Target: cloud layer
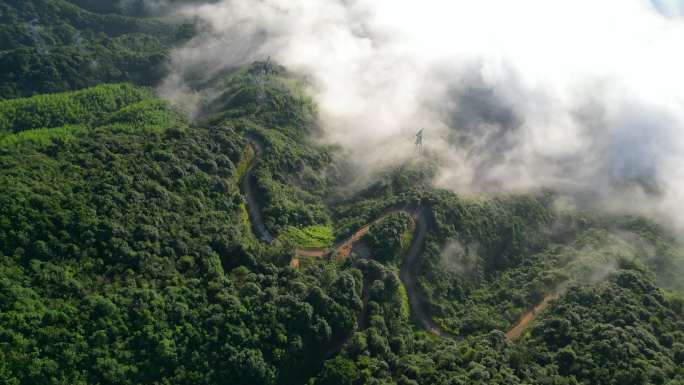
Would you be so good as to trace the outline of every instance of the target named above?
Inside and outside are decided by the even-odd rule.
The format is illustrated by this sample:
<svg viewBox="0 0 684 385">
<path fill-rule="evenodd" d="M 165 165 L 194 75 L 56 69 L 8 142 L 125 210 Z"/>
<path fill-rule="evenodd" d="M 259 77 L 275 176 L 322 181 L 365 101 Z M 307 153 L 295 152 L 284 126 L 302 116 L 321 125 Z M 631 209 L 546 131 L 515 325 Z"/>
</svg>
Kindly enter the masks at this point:
<svg viewBox="0 0 684 385">
<path fill-rule="evenodd" d="M 556 2 L 537 0 L 504 1 L 305 0 L 223 0 L 209 4 L 187 6 L 177 9 L 176 16 L 196 18 L 205 24 L 205 33 L 173 54 L 174 73 L 161 89 L 169 96 L 189 95 L 184 85 L 190 73 L 209 76 L 229 68 L 269 56 L 290 69 L 308 75 L 320 107 L 326 141 L 341 144 L 365 170 L 416 156 L 412 137 L 419 127 L 425 129 L 427 152 L 438 159 L 442 166 L 436 184 L 460 192 L 524 191 L 547 187 L 572 195 L 576 202 L 620 210 L 635 210 L 664 215 L 678 225 L 684 225 L 674 214 L 684 202 L 684 77 L 680 73 L 684 67 L 684 24 L 674 1 L 621 0 Z"/>
</svg>

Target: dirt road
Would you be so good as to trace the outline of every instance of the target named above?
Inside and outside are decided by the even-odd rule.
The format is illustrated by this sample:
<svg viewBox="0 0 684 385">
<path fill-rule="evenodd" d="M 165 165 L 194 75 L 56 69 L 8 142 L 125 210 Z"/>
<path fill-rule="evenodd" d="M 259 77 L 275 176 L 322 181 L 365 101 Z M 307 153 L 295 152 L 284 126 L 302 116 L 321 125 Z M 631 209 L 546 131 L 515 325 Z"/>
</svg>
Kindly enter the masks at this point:
<svg viewBox="0 0 684 385">
<path fill-rule="evenodd" d="M 550 294 L 545 296 L 543 300 L 531 310 L 524 314 L 513 328 L 509 330 L 506 334 L 509 340 L 514 341 L 520 338 L 522 334 L 532 322 L 547 306 L 552 300 L 557 298 L 559 294 Z"/>
</svg>

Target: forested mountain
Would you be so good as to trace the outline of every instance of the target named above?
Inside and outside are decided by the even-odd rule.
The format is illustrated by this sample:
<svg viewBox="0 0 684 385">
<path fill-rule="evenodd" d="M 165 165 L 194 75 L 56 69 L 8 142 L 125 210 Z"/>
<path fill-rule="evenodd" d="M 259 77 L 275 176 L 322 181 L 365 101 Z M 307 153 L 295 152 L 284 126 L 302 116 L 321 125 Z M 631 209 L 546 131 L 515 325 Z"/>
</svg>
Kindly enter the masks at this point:
<svg viewBox="0 0 684 385">
<path fill-rule="evenodd" d="M 192 36 L 193 27 L 189 24 L 170 24 L 160 20 L 135 18 L 116 14 L 101 14 L 88 11 L 65 0 L 9 0 L 0 3 L 0 97 L 8 98 L 27 96 L 47 92 L 56 92 L 79 89 L 105 82 L 131 82 L 143 85 L 153 85 L 165 76 L 168 51 L 171 45 L 176 44 Z"/>
<path fill-rule="evenodd" d="M 671 230 L 645 218 L 557 209 L 553 191 L 467 198 L 433 187 L 434 169 L 428 158 L 390 168 L 355 194 L 342 193 L 353 176 L 339 149 L 313 142 L 318 129 L 316 103 L 305 93 L 302 80 L 271 61 L 260 61 L 213 80 L 211 88 L 220 91 L 191 119 L 155 94 L 153 87 L 163 78 L 169 48 L 192 36 L 193 25 L 140 17 L 145 13 L 96 1 L 20 0 L 0 2 L 0 342 L 0 384 L 80 384 L 684 384 L 684 287 L 681 280 L 684 250 Z M 532 321 L 517 335 L 508 332 L 526 316 Z"/>
</svg>

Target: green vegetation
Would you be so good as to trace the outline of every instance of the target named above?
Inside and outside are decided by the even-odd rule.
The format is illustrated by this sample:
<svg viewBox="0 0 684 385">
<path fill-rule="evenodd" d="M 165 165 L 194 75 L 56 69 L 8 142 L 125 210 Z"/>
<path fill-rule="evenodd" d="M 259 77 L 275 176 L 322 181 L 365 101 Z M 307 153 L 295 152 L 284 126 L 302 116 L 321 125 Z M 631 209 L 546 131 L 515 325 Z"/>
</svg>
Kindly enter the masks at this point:
<svg viewBox="0 0 684 385">
<path fill-rule="evenodd" d="M 4 150 L 31 145 L 46 147 L 52 144 L 63 145 L 88 131 L 100 127 L 110 132 L 121 131 L 141 132 L 146 131 L 162 131 L 172 127 L 183 128 L 185 118 L 171 109 L 167 102 L 155 98 L 150 91 L 129 85 L 113 84 L 115 85 L 103 85 L 79 91 L 36 96 L 28 98 L 0 101 L 0 144 Z"/>
<path fill-rule="evenodd" d="M 244 151 L 240 158 L 240 160 L 235 169 L 234 180 L 235 184 L 240 183 L 244 177 L 251 164 L 255 161 L 256 153 L 252 145 L 246 146 Z"/>
<path fill-rule="evenodd" d="M 62 127 L 35 129 L 23 131 L 13 134 L 0 136 L 0 148 L 6 149 L 14 147 L 19 147 L 28 144 L 42 146 L 46 146 L 55 142 L 64 143 L 73 140 L 75 136 L 86 131 L 87 127 L 80 125 L 67 125 Z"/>
<path fill-rule="evenodd" d="M 0 3 L 0 190 L 0 383 L 13 385 L 54 384 L 394 384 L 684 384 L 684 289 L 681 279 L 684 256 L 679 240 L 665 228 L 639 217 L 556 211 L 552 192 L 471 199 L 433 188 L 434 166 L 423 160 L 388 170 L 366 188 L 346 197 L 336 193 L 349 177 L 332 148 L 311 144 L 307 138 L 316 133 L 316 108 L 299 79 L 274 63 L 258 62 L 211 82 L 219 96 L 202 105 L 199 118 L 191 122 L 145 87 L 159 80 L 168 48 L 191 31 L 189 27 L 129 15 L 144 14 L 144 2 L 102 2 L 87 0 L 31 0 Z M 394 212 L 399 207 L 421 207 L 426 211 L 428 234 L 414 276 L 426 311 L 441 328 L 464 339 L 435 336 L 415 325 L 408 295 L 398 270 L 417 226 L 411 214 Z M 289 266 L 293 248 L 326 248 L 373 222 L 363 240 L 372 256 L 333 264 L 321 258 L 302 261 L 299 270 Z M 252 163 L 256 197 L 267 228 L 282 241 L 268 245 L 255 239 L 240 183 Z M 560 293 L 515 345 L 502 333 L 551 291 Z M 250 143 L 264 147 L 258 157 Z M 77 37 L 83 45 L 70 47 Z"/>
<path fill-rule="evenodd" d="M 208 383 L 247 381 L 251 383 L 297 383 L 305 380 L 331 341 L 352 328 L 358 294 L 341 289 L 355 278 L 333 266 L 311 267 L 306 275 L 267 263 L 269 259 L 277 260 L 279 251 L 263 250 L 246 227 L 245 206 L 234 176 L 248 142 L 244 138 L 248 125 L 240 123 L 211 127 L 191 126 L 161 101 L 135 98 L 124 103 L 105 103 L 97 118 L 88 111 L 73 115 L 89 125 L 68 141 L 56 142 L 50 148 L 28 142 L 22 147 L 2 147 L 0 173 L 0 252 L 3 256 L 0 278 L 3 301 L 0 305 L 0 375 L 3 383 L 33 384 L 52 378 L 51 383 L 139 383 L 143 382 Z M 48 100 L 56 111 L 70 111 L 82 95 L 101 94 L 98 89 L 14 101 L 12 105 L 35 107 Z M 34 117 L 43 125 L 51 126 L 67 121 L 49 112 Z M 146 97 L 147 91 L 128 86 L 105 86 L 106 90 L 122 90 Z M 35 132 L 27 129 L 39 123 L 11 124 L 24 130 L 6 138 Z M 164 130 L 138 128 L 165 125 Z M 10 114 L 10 122 L 26 122 Z"/>
<path fill-rule="evenodd" d="M 302 86 L 295 87 L 297 79 L 288 74 L 283 67 L 269 62 L 257 62 L 218 81 L 224 90 L 218 97 L 204 106 L 198 125 L 234 127 L 247 133 L 262 144 L 264 148 L 263 154 L 256 165 L 255 180 L 263 215 L 269 230 L 276 234 L 283 232 L 289 227 L 302 228 L 330 223 L 329 211 L 321 202 L 333 189 L 333 183 L 327 178 L 325 170 L 331 167 L 332 160 L 329 149 L 306 144 L 305 136 L 313 130 L 316 109 L 311 99 L 301 93 Z M 244 163 L 237 164 L 240 176 L 251 162 L 246 156 Z"/>
<path fill-rule="evenodd" d="M 190 25 L 173 25 L 157 20 L 89 12 L 65 0 L 11 0 L 0 3 L 0 98 L 29 96 L 41 93 L 80 89 L 106 82 L 131 82 L 142 85 L 154 85 L 165 76 L 169 47 L 192 36 L 194 28 Z"/>
<path fill-rule="evenodd" d="M 346 361 L 339 360 L 335 363 L 347 368 L 346 376 L 362 383 L 358 376 L 374 364 L 373 378 L 380 378 L 389 371 L 386 382 L 409 383 L 528 383 L 532 384 L 621 383 L 674 383 L 683 379 L 673 346 L 683 338 L 682 296 L 657 289 L 653 282 L 672 288 L 681 287 L 671 271 L 681 271 L 683 251 L 678 241 L 663 228 L 641 218 L 581 213 L 558 213 L 553 207 L 554 195 L 548 194 L 496 197 L 485 200 L 462 199 L 448 192 L 432 190 L 429 186 L 432 168 L 413 165 L 397 169 L 347 202 L 336 207 L 334 217 L 341 233 L 382 214 L 388 207 L 420 205 L 430 207 L 431 221 L 424 252 L 418 262 L 418 285 L 428 310 L 444 330 L 467 338 L 460 342 L 420 333 L 399 338 L 414 348 L 405 350 L 390 343 L 390 352 L 369 350 L 370 326 L 343 351 Z M 538 315 L 533 327 L 516 346 L 503 336 L 522 314 L 554 291 L 563 294 L 548 310 Z M 402 290 L 391 284 L 371 281 L 367 283 L 372 293 L 382 293 L 397 313 L 383 315 L 386 342 L 401 335 L 402 327 L 390 328 L 386 322 L 402 314 Z M 534 337 L 549 329 L 553 339 L 561 333 L 580 333 L 576 336 L 584 345 L 573 354 L 560 354 L 542 338 Z M 382 260 L 384 247 L 390 243 L 397 251 L 402 227 L 381 223 L 375 226 L 374 233 L 384 231 L 388 236 L 375 236 L 373 257 Z M 599 296 L 611 297 L 626 281 L 630 287 L 609 306 L 591 296 L 576 296 L 569 293 L 597 291 Z M 592 317 L 565 314 L 550 322 L 562 302 L 594 312 Z M 594 343 L 587 349 L 593 333 L 610 325 L 611 349 L 603 343 Z M 665 345 L 652 345 L 662 354 L 654 356 L 641 345 L 645 341 L 662 340 Z M 631 356 L 618 356 L 611 353 L 618 345 L 635 347 Z M 559 319 L 563 320 L 561 330 L 548 327 Z M 632 330 L 636 319 L 650 321 Z M 383 300 L 369 302 L 369 309 L 376 309 Z M 397 275 L 394 263 L 389 263 L 389 274 Z M 641 301 L 660 305 L 654 307 L 636 305 Z M 642 382 L 625 382 L 630 375 Z M 352 265 L 374 266 L 359 260 Z M 565 317 L 576 320 L 577 324 L 564 321 Z M 564 339 L 564 343 L 572 343 L 573 337 Z M 383 298 L 371 293 L 371 298 Z"/>
<path fill-rule="evenodd" d="M 618 383 L 623 384 L 668 383 L 668 379 L 680 377 L 684 374 L 681 354 L 684 335 L 683 313 L 643 276 L 632 272 L 620 272 L 607 281 L 594 286 L 572 287 L 548 312 L 545 318 L 532 329 L 530 338 L 526 340 L 520 350 L 520 364 L 536 356 L 550 363 L 549 367 L 556 377 L 574 378 L 577 383 Z"/>
<path fill-rule="evenodd" d="M 444 243 L 438 243 L 426 250 L 424 270 L 426 274 L 422 282 L 423 289 L 431 304 L 431 311 L 449 331 L 466 335 L 494 329 L 507 330 L 525 312 L 541 301 L 545 294 L 561 292 L 567 287 L 577 284 L 590 285 L 603 281 L 609 275 L 621 269 L 635 270 L 645 274 L 655 274 L 654 278 L 666 287 L 679 284 L 671 278 L 672 270 L 681 269 L 683 253 L 675 239 L 666 235 L 665 231 L 642 221 L 637 222 L 632 218 L 604 216 L 600 219 L 581 213 L 558 215 L 550 211 L 540 217 L 552 217 L 557 231 L 539 231 L 533 236 L 527 234 L 535 231 L 534 226 L 528 230 L 518 226 L 522 238 L 517 239 L 512 233 L 494 254 L 489 254 L 481 238 L 465 237 L 466 229 L 451 234 Z M 526 212 L 534 212 L 535 201 L 526 201 L 526 205 L 533 204 Z M 500 262 L 504 258 L 515 261 L 511 264 Z M 525 244 L 532 239 L 535 244 Z"/>
<path fill-rule="evenodd" d="M 252 66 L 237 71 L 218 82 L 222 91 L 220 95 L 211 101 L 205 108 L 203 120 L 209 124 L 223 121 L 237 117 L 249 117 L 251 121 L 266 126 L 279 126 L 278 132 L 292 138 L 302 140 L 316 113 L 316 107 L 312 100 L 303 91 L 301 83 L 298 79 L 287 73 L 284 67 L 268 62 L 256 62 Z M 291 150 L 301 149 L 301 146 L 292 146 Z M 287 139 L 280 137 L 279 142 Z M 296 161 L 297 157 L 289 160 Z"/>
<path fill-rule="evenodd" d="M 410 246 L 415 226 L 413 218 L 407 213 L 401 212 L 391 214 L 371 226 L 368 233 L 363 238 L 369 245 L 373 251 L 373 257 L 383 262 L 393 262 L 399 265 L 404 255 Z"/>
<path fill-rule="evenodd" d="M 310 226 L 300 229 L 289 225 L 281 235 L 280 239 L 293 245 L 299 248 L 328 248 L 332 246 L 334 239 L 332 228 L 328 226 Z"/>
<path fill-rule="evenodd" d="M 30 98 L 5 100 L 0 102 L 0 134 L 10 132 L 14 133 L 31 129 L 58 127 L 71 124 L 96 125 L 114 122 L 121 120 L 135 124 L 137 120 L 151 118 L 151 111 L 141 106 L 130 108 L 132 104 L 151 99 L 152 95 L 149 91 L 129 85 L 103 85 L 79 91 L 45 95 L 38 95 Z M 165 105 L 160 101 L 154 101 L 159 105 Z M 118 111 L 119 115 L 109 116 Z M 125 107 L 130 107 L 126 110 L 119 111 Z"/>
</svg>

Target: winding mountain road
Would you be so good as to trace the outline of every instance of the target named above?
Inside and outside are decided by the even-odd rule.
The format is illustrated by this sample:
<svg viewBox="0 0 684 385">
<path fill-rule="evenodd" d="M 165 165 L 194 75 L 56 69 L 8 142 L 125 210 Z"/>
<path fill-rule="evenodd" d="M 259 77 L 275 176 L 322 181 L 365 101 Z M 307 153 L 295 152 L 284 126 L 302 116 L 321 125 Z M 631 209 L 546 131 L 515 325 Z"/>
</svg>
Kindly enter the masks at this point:
<svg viewBox="0 0 684 385">
<path fill-rule="evenodd" d="M 420 207 L 412 207 L 410 208 L 399 208 L 388 211 L 374 221 L 362 227 L 347 239 L 329 250 L 322 249 L 310 250 L 299 250 L 301 254 L 311 256 L 323 256 L 329 253 L 338 260 L 347 258 L 354 243 L 358 241 L 368 230 L 371 225 L 381 220 L 389 214 L 402 212 L 411 215 L 415 222 L 415 229 L 411 245 L 405 256 L 400 273 L 400 278 L 406 288 L 410 307 L 415 318 L 419 325 L 434 335 L 455 337 L 440 328 L 427 314 L 423 307 L 423 303 L 418 292 L 414 275 L 416 261 L 423 250 L 424 242 L 427 231 L 427 224 L 425 208 Z M 256 137 L 247 136 L 255 151 L 254 159 L 248 168 L 241 182 L 241 189 L 247 202 L 247 208 L 252 226 L 257 236 L 266 243 L 272 243 L 274 239 L 265 225 L 255 194 L 255 182 L 254 173 L 258 159 L 264 151 L 263 146 Z"/>
<path fill-rule="evenodd" d="M 363 226 L 348 238 L 329 249 L 310 249 L 296 250 L 296 255 L 312 257 L 322 257 L 328 255 L 338 261 L 346 259 L 350 254 L 353 246 L 369 229 L 372 224 L 380 221 L 388 215 L 394 213 L 405 213 L 414 218 L 415 227 L 411 245 L 404 258 L 400 271 L 400 279 L 406 289 L 412 316 L 420 327 L 436 336 L 462 339 L 462 337 L 452 334 L 439 327 L 428 314 L 424 307 L 424 302 L 417 288 L 415 275 L 417 258 L 422 254 L 428 227 L 426 209 L 420 206 L 390 209 L 374 221 Z M 255 179 L 253 174 L 259 157 L 264 151 L 263 146 L 257 137 L 247 136 L 255 152 L 255 156 L 240 183 L 241 189 L 246 199 L 248 212 L 255 234 L 265 243 L 272 243 L 275 239 L 268 230 L 263 219 L 255 194 Z M 525 317 L 513 328 L 507 334 L 511 340 L 515 340 L 533 319 L 535 314 L 542 310 L 553 297 L 548 296 L 543 303 L 531 312 L 532 316 Z M 357 318 L 359 321 L 357 327 L 361 331 L 365 326 L 365 314 L 368 295 L 364 281 L 363 298 L 363 308 Z M 346 342 L 346 337 L 336 342 L 325 354 L 326 359 L 340 351 Z"/>
<path fill-rule="evenodd" d="M 264 152 L 261 142 L 252 137 L 248 137 L 250 143 L 255 153 L 254 159 L 249 165 L 240 183 L 240 187 L 242 192 L 245 197 L 247 204 L 247 209 L 252 226 L 255 233 L 262 241 L 269 244 L 273 242 L 274 238 L 268 230 L 263 219 L 254 190 L 255 190 L 254 182 L 255 184 L 254 172 L 260 156 Z"/>
<path fill-rule="evenodd" d="M 435 335 L 444 337 L 459 338 L 440 328 L 425 311 L 422 299 L 416 287 L 415 273 L 418 256 L 422 253 L 427 230 L 427 221 L 425 209 L 421 207 L 402 211 L 412 215 L 415 221 L 415 228 L 411 246 L 406 254 L 400 270 L 400 278 L 406 289 L 411 310 L 413 315 L 422 328 Z"/>
</svg>

